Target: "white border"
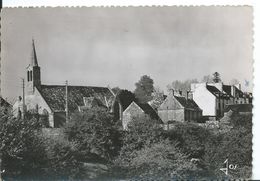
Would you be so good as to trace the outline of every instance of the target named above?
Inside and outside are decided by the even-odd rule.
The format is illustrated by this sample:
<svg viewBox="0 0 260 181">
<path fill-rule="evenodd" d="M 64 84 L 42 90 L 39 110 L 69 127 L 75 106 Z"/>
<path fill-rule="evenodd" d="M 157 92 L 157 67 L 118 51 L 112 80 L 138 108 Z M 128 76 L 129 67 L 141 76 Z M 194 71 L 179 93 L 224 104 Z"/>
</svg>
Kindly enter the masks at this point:
<svg viewBox="0 0 260 181">
<path fill-rule="evenodd" d="M 260 79 L 260 55 L 259 51 L 260 43 L 260 35 L 259 37 L 260 28 L 259 24 L 260 20 L 260 1 L 257 5 L 257 0 L 91 0 L 72 0 L 74 1 L 68 0 L 3 0 L 3 7 L 14 7 L 21 6 L 26 7 L 31 6 L 44 7 L 48 6 L 52 7 L 61 6 L 72 6 L 76 7 L 83 6 L 127 6 L 147 6 L 158 5 L 162 6 L 167 5 L 167 6 L 176 5 L 186 6 L 191 5 L 195 6 L 202 5 L 206 6 L 215 5 L 234 5 L 238 6 L 243 5 L 250 5 L 254 7 L 254 92 L 254 108 L 253 112 L 254 116 L 253 120 L 254 124 L 253 129 L 253 167 L 253 179 L 260 179 L 260 154 L 256 154 L 260 151 L 260 141 L 257 140 L 260 139 L 260 122 L 257 120 L 260 120 L 260 85 L 258 84 Z"/>
</svg>

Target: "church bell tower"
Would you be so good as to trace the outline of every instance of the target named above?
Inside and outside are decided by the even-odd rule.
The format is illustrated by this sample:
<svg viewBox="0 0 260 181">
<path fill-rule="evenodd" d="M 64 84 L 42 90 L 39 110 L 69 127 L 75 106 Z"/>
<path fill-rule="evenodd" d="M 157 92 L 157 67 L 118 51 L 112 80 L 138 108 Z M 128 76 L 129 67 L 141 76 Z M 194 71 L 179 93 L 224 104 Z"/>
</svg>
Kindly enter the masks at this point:
<svg viewBox="0 0 260 181">
<path fill-rule="evenodd" d="M 32 48 L 31 59 L 30 63 L 27 68 L 27 82 L 26 80 L 27 86 L 26 84 L 27 91 L 27 95 L 32 95 L 34 92 L 36 87 L 39 88 L 40 88 L 41 83 L 41 79 L 40 68 L 38 65 L 37 57 L 36 53 L 34 40 L 32 40 Z"/>
</svg>

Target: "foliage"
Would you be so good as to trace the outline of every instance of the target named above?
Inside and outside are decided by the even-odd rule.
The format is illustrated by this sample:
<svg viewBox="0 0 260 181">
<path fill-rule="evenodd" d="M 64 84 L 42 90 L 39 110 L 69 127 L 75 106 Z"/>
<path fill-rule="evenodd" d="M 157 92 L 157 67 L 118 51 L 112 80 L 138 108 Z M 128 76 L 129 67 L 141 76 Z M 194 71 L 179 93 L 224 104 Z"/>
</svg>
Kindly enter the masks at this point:
<svg viewBox="0 0 260 181">
<path fill-rule="evenodd" d="M 55 180 L 59 179 L 63 180 L 76 179 L 82 178 L 87 176 L 85 172 L 83 172 L 83 164 L 80 160 L 80 156 L 78 152 L 77 146 L 74 143 L 62 138 L 47 138 L 45 142 L 46 152 L 48 159 L 47 172 L 48 170 L 48 178 L 55 179 Z"/>
<path fill-rule="evenodd" d="M 213 79 L 212 75 L 206 75 L 202 77 L 201 82 L 213 83 Z"/>
<path fill-rule="evenodd" d="M 156 120 L 151 119 L 149 116 L 145 115 L 140 115 L 133 117 L 132 121 L 128 124 L 128 130 L 124 132 L 122 140 L 123 144 L 121 149 L 119 155 L 115 161 L 115 165 L 121 168 L 125 168 L 129 166 L 129 162 L 132 160 L 135 155 L 133 154 L 138 150 L 140 150 L 146 146 L 148 146 L 161 140 L 163 135 L 163 131 L 162 127 L 158 124 Z"/>
<path fill-rule="evenodd" d="M 125 109 L 134 101 L 136 101 L 135 95 L 130 91 L 126 90 L 120 90 L 117 94 L 115 101 L 115 103 L 113 105 L 114 118 L 112 119 L 117 120 L 119 120 L 119 112 L 120 114 L 119 107 L 119 103 L 121 103 L 123 109 Z"/>
<path fill-rule="evenodd" d="M 213 73 L 213 82 L 216 83 L 221 82 L 220 74 L 218 72 L 214 72 L 216 73 Z"/>
<path fill-rule="evenodd" d="M 113 87 L 112 90 L 114 94 L 117 94 L 121 89 L 118 87 Z"/>
<path fill-rule="evenodd" d="M 146 145 L 141 149 L 133 152 L 133 157 L 129 161 L 127 167 L 128 171 L 130 172 L 132 176 L 136 176 L 140 178 L 148 178 L 156 180 L 164 180 L 172 178 L 178 179 L 187 177 L 190 171 L 194 170 L 197 167 L 192 163 L 190 162 L 187 156 L 181 152 L 176 143 L 173 143 L 167 140 L 164 140 L 150 145 Z"/>
<path fill-rule="evenodd" d="M 154 89 L 153 83 L 154 85 L 153 79 L 152 79 L 148 76 L 147 75 L 143 75 L 140 79 L 135 85 L 136 85 L 136 89 L 135 89 L 134 93 L 136 97 L 140 103 L 146 103 L 151 100 L 152 100 L 152 93 Z"/>
<path fill-rule="evenodd" d="M 128 125 L 128 130 L 124 133 L 123 142 L 124 143 L 123 147 L 121 151 L 127 150 L 128 151 L 132 151 L 136 149 L 140 149 L 145 145 L 149 145 L 153 143 L 155 143 L 162 139 L 163 134 L 163 130 L 161 126 L 161 125 L 158 124 L 157 120 L 152 120 L 149 116 L 145 115 L 136 115 Z"/>
<path fill-rule="evenodd" d="M 117 154 L 120 147 L 120 132 L 117 128 L 117 123 L 113 121 L 112 116 L 107 110 L 100 108 L 91 109 L 84 111 L 86 112 L 75 113 L 72 117 L 70 121 L 65 128 L 65 133 L 70 141 L 74 142 L 76 144 L 79 151 L 82 156 L 82 161 L 110 161 Z"/>
<path fill-rule="evenodd" d="M 195 124 L 196 123 L 176 123 L 173 129 L 169 130 L 166 134 L 169 139 L 175 141 L 179 143 L 179 145 L 184 152 L 185 154 L 189 155 L 190 158 L 202 158 L 205 152 L 205 147 L 204 145 L 212 139 L 214 139 L 214 135 L 208 130 Z"/>
<path fill-rule="evenodd" d="M 116 101 L 120 101 L 124 108 L 124 109 L 129 105 L 130 105 L 131 102 L 136 101 L 136 97 L 135 96 L 131 91 L 127 90 L 120 90 L 118 93 L 116 100 Z"/>
<path fill-rule="evenodd" d="M 25 119 L 17 119 L 13 117 L 8 113 L 3 113 L 1 110 L 0 131 L 0 151 L 2 154 L 2 167 L 6 170 L 5 175 L 7 177 L 25 179 L 25 178 L 40 177 L 46 164 L 46 160 L 45 149 L 43 145 L 44 140 L 39 136 L 39 132 L 41 125 L 36 118 L 31 115 L 26 115 Z"/>
<path fill-rule="evenodd" d="M 191 84 L 194 83 L 198 83 L 198 80 L 196 79 L 187 79 L 189 80 L 182 81 L 176 80 L 172 82 L 172 83 L 167 86 L 168 90 L 172 89 L 177 90 L 179 90 L 183 92 L 183 93 L 187 93 L 186 92 L 191 90 Z"/>
<path fill-rule="evenodd" d="M 206 151 L 203 160 L 205 161 L 206 167 L 214 172 L 218 178 L 222 178 L 226 175 L 218 170 L 223 167 L 223 162 L 228 158 L 230 164 L 237 164 L 238 168 L 235 170 L 229 170 L 229 178 L 233 179 L 238 178 L 249 179 L 251 176 L 252 164 L 251 166 L 252 160 L 252 115 L 244 115 L 234 114 L 231 118 L 231 124 L 234 127 L 228 132 L 221 132 L 217 136 L 217 142 L 211 142 L 205 145 Z"/>
</svg>

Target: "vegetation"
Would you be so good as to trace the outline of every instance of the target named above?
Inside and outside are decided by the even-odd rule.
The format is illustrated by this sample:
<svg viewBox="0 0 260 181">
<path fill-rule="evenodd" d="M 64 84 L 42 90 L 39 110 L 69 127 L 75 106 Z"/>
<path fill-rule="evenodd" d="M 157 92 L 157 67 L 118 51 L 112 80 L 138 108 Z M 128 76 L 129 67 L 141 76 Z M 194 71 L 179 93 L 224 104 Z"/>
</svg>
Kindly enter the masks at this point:
<svg viewBox="0 0 260 181">
<path fill-rule="evenodd" d="M 135 85 L 136 85 L 136 89 L 135 89 L 134 93 L 136 97 L 140 103 L 146 103 L 152 99 L 152 94 L 154 90 L 154 88 L 153 83 L 154 85 L 153 79 L 152 79 L 148 76 L 147 75 L 143 75 L 140 79 Z"/>
<path fill-rule="evenodd" d="M 120 122 L 113 120 L 112 116 L 107 110 L 99 108 L 93 108 L 84 112 L 73 113 L 70 122 L 64 126 L 64 137 L 56 137 L 50 138 L 45 136 L 41 131 L 42 125 L 41 120 L 37 114 L 27 114 L 25 119 L 17 119 L 12 117 L 8 112 L 1 110 L 0 113 L 1 118 L 0 123 L 0 150 L 2 154 L 2 170 L 5 169 L 4 178 L 27 179 L 43 179 L 70 180 L 75 179 L 79 180 L 100 179 L 151 179 L 155 180 L 184 179 L 231 179 L 240 178 L 247 179 L 251 178 L 252 160 L 252 115 L 240 115 L 234 112 L 230 117 L 229 124 L 232 127 L 227 131 L 221 131 L 226 127 L 222 126 L 210 130 L 193 123 L 176 123 L 173 129 L 167 131 L 156 121 L 147 116 L 136 116 L 129 125 L 127 131 L 122 131 Z M 232 164 L 237 165 L 236 169 L 230 169 L 228 177 L 220 170 L 223 166 L 226 159 Z"/>
</svg>

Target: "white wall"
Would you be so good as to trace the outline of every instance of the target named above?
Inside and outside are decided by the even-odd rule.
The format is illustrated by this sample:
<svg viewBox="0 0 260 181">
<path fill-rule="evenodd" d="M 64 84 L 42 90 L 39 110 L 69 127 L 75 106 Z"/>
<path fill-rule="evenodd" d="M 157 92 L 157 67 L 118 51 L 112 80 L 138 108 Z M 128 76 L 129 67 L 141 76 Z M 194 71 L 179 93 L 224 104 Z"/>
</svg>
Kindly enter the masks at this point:
<svg viewBox="0 0 260 181">
<path fill-rule="evenodd" d="M 207 84 L 199 84 L 195 86 L 194 87 L 193 94 L 193 98 L 194 100 L 201 109 L 203 110 L 202 113 L 203 116 L 215 116 L 215 115 L 216 97 L 211 93 L 207 90 L 206 85 Z"/>
</svg>

